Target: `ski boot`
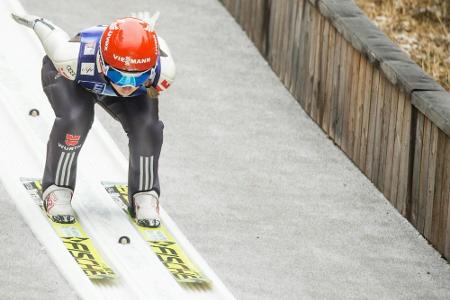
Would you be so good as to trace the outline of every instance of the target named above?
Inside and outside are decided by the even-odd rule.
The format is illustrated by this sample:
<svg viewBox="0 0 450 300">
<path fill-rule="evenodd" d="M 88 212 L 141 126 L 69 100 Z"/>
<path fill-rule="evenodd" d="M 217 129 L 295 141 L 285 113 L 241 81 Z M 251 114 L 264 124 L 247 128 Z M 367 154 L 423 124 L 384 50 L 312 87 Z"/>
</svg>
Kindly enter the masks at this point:
<svg viewBox="0 0 450 300">
<path fill-rule="evenodd" d="M 154 191 L 146 191 L 144 192 L 139 192 L 133 195 L 135 215 L 135 219 L 138 225 L 145 227 L 155 228 L 160 226 L 159 207 L 159 203 L 158 194 Z"/>
<path fill-rule="evenodd" d="M 65 224 L 70 224 L 75 222 L 75 215 L 71 205 L 71 201 L 73 193 L 71 189 L 54 185 L 51 185 L 44 191 L 43 196 L 43 202 L 44 208 L 48 216 L 52 221 Z"/>
</svg>

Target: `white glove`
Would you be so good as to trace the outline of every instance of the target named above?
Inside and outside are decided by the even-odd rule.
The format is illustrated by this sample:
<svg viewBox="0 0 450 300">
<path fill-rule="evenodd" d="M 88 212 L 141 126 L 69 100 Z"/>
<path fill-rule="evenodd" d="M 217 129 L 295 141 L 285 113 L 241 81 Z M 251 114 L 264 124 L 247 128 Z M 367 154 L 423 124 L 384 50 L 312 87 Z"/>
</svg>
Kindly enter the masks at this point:
<svg viewBox="0 0 450 300">
<path fill-rule="evenodd" d="M 23 14 L 25 15 L 20 15 L 13 13 L 11 13 L 12 18 L 18 23 L 33 29 L 35 25 L 37 20 L 43 20 L 40 17 L 31 15 Z"/>
<path fill-rule="evenodd" d="M 153 32 L 155 29 L 156 23 L 160 15 L 160 12 L 158 11 L 152 16 L 150 18 L 150 13 L 147 11 L 141 11 L 136 13 L 132 12 L 131 14 L 133 18 L 134 17 L 142 20 L 150 24 L 150 28 Z"/>
</svg>

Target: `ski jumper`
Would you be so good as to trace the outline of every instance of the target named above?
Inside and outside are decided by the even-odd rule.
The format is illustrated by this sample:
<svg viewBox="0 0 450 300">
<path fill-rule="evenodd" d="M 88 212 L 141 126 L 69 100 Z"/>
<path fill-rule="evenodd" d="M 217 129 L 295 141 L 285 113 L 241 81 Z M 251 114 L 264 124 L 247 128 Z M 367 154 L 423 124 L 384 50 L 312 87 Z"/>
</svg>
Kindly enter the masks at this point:
<svg viewBox="0 0 450 300">
<path fill-rule="evenodd" d="M 128 177 L 129 199 L 133 199 L 132 195 L 138 192 L 153 190 L 160 194 L 158 171 L 158 164 L 163 138 L 163 123 L 159 120 L 158 109 L 158 98 L 149 94 L 143 85 L 128 97 L 120 96 L 100 71 L 98 56 L 100 39 L 105 27 L 101 26 L 93 27 L 83 31 L 70 41 L 59 28 L 45 20 L 36 24 L 34 29 L 43 44 L 47 54 L 43 60 L 42 73 L 42 86 L 55 113 L 56 117 L 48 140 L 46 162 L 43 177 L 43 190 L 53 184 L 74 189 L 76 184 L 77 159 L 94 119 L 94 104 L 99 104 L 114 118 L 120 122 L 129 139 L 129 172 Z M 166 43 L 158 36 L 160 48 L 158 62 L 152 71 L 148 85 L 159 91 L 167 89 L 173 80 L 175 73 L 175 66 Z"/>
</svg>

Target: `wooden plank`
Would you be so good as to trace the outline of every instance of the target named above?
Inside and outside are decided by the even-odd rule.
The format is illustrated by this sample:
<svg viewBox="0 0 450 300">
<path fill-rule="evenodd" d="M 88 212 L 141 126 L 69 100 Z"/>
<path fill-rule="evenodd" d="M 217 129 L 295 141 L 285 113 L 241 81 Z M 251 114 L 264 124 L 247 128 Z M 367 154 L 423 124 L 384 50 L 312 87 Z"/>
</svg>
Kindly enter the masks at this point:
<svg viewBox="0 0 450 300">
<path fill-rule="evenodd" d="M 242 27 L 242 22 L 243 18 L 242 13 L 244 9 L 244 6 L 247 1 L 245 0 L 237 0 L 235 8 L 236 10 L 235 14 L 237 19 L 237 21 Z"/>
<path fill-rule="evenodd" d="M 241 1 L 237 0 L 233 0 L 229 1 L 230 5 L 229 10 L 230 11 L 232 15 L 236 20 L 237 22 L 237 17 L 236 12 L 238 11 L 239 3 Z"/>
<path fill-rule="evenodd" d="M 295 45 L 294 47 L 295 41 L 295 36 L 299 34 L 296 30 L 296 23 L 297 17 L 299 0 L 292 0 L 292 11 L 291 15 L 289 31 L 290 35 L 289 39 L 286 65 L 285 72 L 285 84 L 287 89 L 291 91 L 293 81 L 292 68 L 294 61 L 293 56 Z M 299 55 L 296 51 L 294 55 Z"/>
<path fill-rule="evenodd" d="M 422 149 L 424 129 L 424 117 L 422 113 L 417 113 L 416 125 L 415 134 L 414 155 L 413 172 L 412 186 L 411 203 L 411 211 L 410 222 L 417 228 L 418 221 L 419 199 L 419 191 L 420 175 L 422 166 L 421 162 L 422 154 Z"/>
<path fill-rule="evenodd" d="M 286 72 L 286 70 L 288 62 L 288 54 L 289 50 L 288 48 L 292 35 L 291 31 L 290 30 L 291 19 L 293 18 L 293 13 L 292 9 L 295 1 L 286 1 L 285 14 L 283 34 L 283 42 L 281 54 L 283 60 L 281 61 L 280 74 L 280 79 L 282 83 L 283 81 L 284 86 L 287 87 Z"/>
<path fill-rule="evenodd" d="M 330 121 L 331 101 L 333 89 L 333 85 L 334 71 L 335 65 L 337 65 L 339 61 L 339 57 L 335 56 L 336 48 L 336 31 L 334 27 L 330 25 L 328 25 L 329 30 L 328 43 L 327 63 L 326 84 L 324 96 L 324 110 L 321 125 L 323 130 L 329 135 L 330 133 L 330 127 L 329 125 Z M 326 24 L 329 24 L 328 20 Z"/>
<path fill-rule="evenodd" d="M 301 51 L 301 47 L 302 27 L 302 23 L 304 4 L 304 0 L 297 0 L 298 4 L 297 8 L 297 12 L 295 24 L 295 34 L 294 38 L 292 62 L 291 75 L 291 81 L 290 92 L 298 102 L 298 83 L 300 59 Z"/>
<path fill-rule="evenodd" d="M 384 172 L 383 193 L 388 200 L 391 200 L 390 197 L 392 179 L 393 159 L 393 155 L 395 139 L 396 128 L 397 118 L 397 113 L 399 93 L 399 89 L 397 87 L 393 87 L 391 92 L 390 109 L 387 146 Z"/>
<path fill-rule="evenodd" d="M 270 27 L 270 2 L 272 1 L 265 0 L 261 0 L 261 18 L 262 30 L 260 34 L 261 42 L 261 51 L 266 60 L 267 59 L 268 49 L 268 39 Z"/>
<path fill-rule="evenodd" d="M 359 166 L 363 173 L 366 169 L 366 162 L 368 142 L 369 130 L 369 126 L 371 107 L 372 106 L 371 101 L 371 95 L 373 87 L 372 88 L 373 82 L 373 72 L 374 68 L 373 65 L 367 62 L 365 78 L 365 84 L 364 91 L 362 124 L 361 131 L 361 135 L 359 153 L 360 151 L 359 158 Z"/>
<path fill-rule="evenodd" d="M 445 233 L 445 230 L 442 230 L 443 221 L 442 218 L 444 214 L 444 208 L 443 210 L 444 202 L 442 196 L 444 172 L 445 156 L 446 156 L 445 149 L 445 145 L 446 137 L 445 133 L 438 129 L 436 160 L 435 184 L 434 197 L 435 201 L 433 206 L 432 217 L 433 221 L 432 222 L 431 235 L 429 239 L 432 244 L 442 253 L 444 252 L 444 245 L 440 241 L 440 235 Z"/>
<path fill-rule="evenodd" d="M 340 89 L 340 85 L 342 81 L 340 76 L 341 72 L 340 71 L 342 67 L 342 50 L 346 45 L 344 40 L 340 34 L 336 32 L 335 58 L 341 58 L 340 60 L 334 59 L 333 76 L 332 89 L 331 93 L 330 106 L 329 134 L 330 138 L 336 143 L 340 138 L 339 133 L 336 133 L 339 120 L 340 117 L 339 112 L 339 107 Z"/>
<path fill-rule="evenodd" d="M 358 106 L 357 96 L 358 90 L 358 86 L 360 78 L 359 75 L 359 71 L 361 63 L 361 55 L 358 51 L 354 50 L 352 59 L 354 63 L 352 70 L 351 91 L 350 98 L 349 96 L 350 104 L 349 117 L 347 126 L 347 143 L 345 146 L 345 151 L 349 157 L 349 158 L 353 160 L 353 150 L 355 130 L 356 124 L 355 126 L 356 118 L 356 113 Z"/>
<path fill-rule="evenodd" d="M 352 87 L 354 83 L 352 81 L 356 79 L 356 77 L 354 73 L 355 67 L 358 67 L 354 58 L 356 54 L 355 52 L 356 50 L 352 47 L 351 43 L 347 41 L 342 37 L 346 44 L 347 44 L 345 68 L 346 68 L 344 76 L 345 80 L 344 86 L 340 86 L 344 89 L 342 102 L 343 104 L 341 115 L 342 113 L 341 119 L 342 121 L 340 125 L 341 131 L 341 137 L 338 143 L 346 155 L 348 155 L 347 143 L 349 135 L 350 129 L 350 119 L 352 108 Z"/>
<path fill-rule="evenodd" d="M 309 14 L 309 5 L 307 4 L 308 0 L 303 0 L 302 12 L 300 20 L 299 33 L 300 31 L 299 47 L 298 58 L 296 70 L 297 75 L 296 76 L 296 80 L 295 89 L 294 93 L 295 97 L 303 108 L 304 96 L 304 91 L 303 87 L 304 81 L 304 71 L 305 57 L 308 55 L 307 50 L 308 49 L 307 44 L 308 34 L 307 25 L 307 21 Z"/>
<path fill-rule="evenodd" d="M 251 39 L 255 45 L 256 47 L 257 43 L 258 35 L 261 28 L 258 23 L 258 4 L 259 0 L 252 0 L 254 1 L 250 1 L 250 8 L 251 18 L 250 25 L 251 35 Z"/>
<path fill-rule="evenodd" d="M 272 0 L 262 0 L 262 4 L 263 8 L 262 17 L 263 31 L 261 32 L 262 44 L 262 48 L 261 48 L 264 58 L 268 61 L 269 61 L 268 56 L 269 58 L 269 33 L 271 24 L 270 23 L 270 16 L 271 4 Z"/>
<path fill-rule="evenodd" d="M 309 54 L 307 62 L 305 82 L 304 88 L 305 92 L 304 110 L 311 116 L 311 107 L 313 86 L 314 74 L 314 67 L 316 52 L 317 52 L 316 48 L 316 41 L 318 37 L 317 28 L 317 14 L 313 12 L 315 10 L 312 6 L 309 10 L 309 21 L 308 25 L 309 39 Z M 308 5 L 311 6 L 311 5 L 308 1 Z"/>
<path fill-rule="evenodd" d="M 249 11 L 249 7 L 252 1 L 245 1 L 245 0 L 242 2 L 241 15 L 242 17 L 241 22 L 245 31 L 247 34 L 250 39 L 250 28 L 251 14 Z"/>
<path fill-rule="evenodd" d="M 247 9 L 249 1 L 243 0 L 240 1 L 239 18 L 239 23 L 240 23 L 243 30 L 248 34 L 247 28 L 247 24 L 248 16 Z"/>
<path fill-rule="evenodd" d="M 321 54 L 322 50 L 321 46 L 322 46 L 321 40 L 323 29 L 323 18 L 320 14 L 316 8 L 314 12 L 316 16 L 316 43 L 315 48 L 314 69 L 313 80 L 311 98 L 311 116 L 315 122 L 320 124 L 319 115 L 319 101 L 318 97 L 320 85 L 321 69 L 321 59 L 322 55 Z"/>
<path fill-rule="evenodd" d="M 256 26 L 257 16 L 257 12 L 256 8 L 258 0 L 254 0 L 252 1 L 248 1 L 250 2 L 249 7 L 250 18 L 249 25 L 249 32 L 250 32 L 249 36 L 253 44 L 256 46 L 256 38 L 258 29 Z"/>
<path fill-rule="evenodd" d="M 418 202 L 417 219 L 417 223 L 416 227 L 421 234 L 424 234 L 424 230 L 426 210 L 426 203 L 428 182 L 429 162 L 430 145 L 431 135 L 431 129 L 432 125 L 428 118 L 424 117 L 424 129 L 422 150 L 421 163 L 421 170 L 419 178 L 419 191 Z"/>
<path fill-rule="evenodd" d="M 243 19 L 242 21 L 246 32 L 249 38 L 251 39 L 251 25 L 252 15 L 250 10 L 251 8 L 251 3 L 254 1 L 243 1 L 243 10 L 242 8 L 243 14 Z"/>
<path fill-rule="evenodd" d="M 371 181 L 376 185 L 377 185 L 379 169 L 380 169 L 380 162 L 381 144 L 383 124 L 383 116 L 385 99 L 387 80 L 384 75 L 380 72 L 380 86 L 378 92 L 377 98 L 378 98 L 377 104 L 376 117 L 376 123 L 374 145 L 373 156 Z"/>
<path fill-rule="evenodd" d="M 404 91 L 399 91 L 397 114 L 395 129 L 394 144 L 393 150 L 392 171 L 391 179 L 392 181 L 389 198 L 391 203 L 397 208 L 397 198 L 399 177 L 402 143 L 405 141 L 402 141 L 404 110 L 406 98 Z"/>
<path fill-rule="evenodd" d="M 338 81 L 337 85 L 338 91 L 338 114 L 334 124 L 335 136 L 335 141 L 340 147 L 342 142 L 342 137 L 344 129 L 344 120 L 343 118 L 346 107 L 346 102 L 347 104 L 349 99 L 350 101 L 348 92 L 351 79 L 352 62 L 347 60 L 351 58 L 353 49 L 351 44 L 347 42 L 343 36 L 341 36 L 342 43 L 341 50 L 341 55 L 340 68 L 340 72 L 337 79 Z M 339 82 L 344 81 L 342 84 Z M 343 90 L 341 93 L 341 89 Z"/>
<path fill-rule="evenodd" d="M 352 76 L 352 72 L 354 63 L 353 59 L 355 51 L 349 42 L 345 41 L 347 46 L 346 53 L 346 61 L 344 65 L 345 71 L 343 75 L 343 82 L 341 86 L 342 90 L 342 111 L 341 115 L 342 123 L 340 124 L 341 132 L 341 137 L 337 143 L 342 149 L 347 154 L 348 137 L 349 133 L 349 124 L 351 108 L 351 98 Z"/>
<path fill-rule="evenodd" d="M 341 130 L 341 134 L 340 139 L 336 142 L 346 154 L 346 147 L 348 136 L 348 131 L 349 115 L 351 104 L 351 88 L 353 59 L 353 52 L 354 50 L 349 42 L 343 39 L 343 43 L 345 43 L 346 47 L 346 52 L 345 59 L 342 64 L 343 72 L 341 77 L 340 92 L 339 98 L 342 104 L 341 122 L 340 126 Z"/>
<path fill-rule="evenodd" d="M 255 47 L 257 48 L 257 33 L 259 32 L 260 28 L 257 27 L 258 15 L 257 8 L 258 0 L 252 0 L 254 1 L 250 1 L 249 7 L 250 5 L 249 12 L 250 16 L 249 27 L 250 34 L 249 35 L 250 38 Z"/>
<path fill-rule="evenodd" d="M 251 3 L 252 23 L 251 23 L 253 35 L 252 39 L 256 47 L 257 46 L 258 48 L 259 43 L 259 39 L 260 33 L 263 28 L 263 27 L 260 21 L 261 11 L 261 6 L 260 4 L 261 0 L 252 0 Z"/>
<path fill-rule="evenodd" d="M 274 4 L 270 0 L 269 5 L 267 9 L 269 11 L 267 12 L 268 16 L 267 15 L 268 21 L 267 27 L 268 29 L 267 38 L 266 45 L 267 43 L 266 54 L 266 59 L 269 65 L 271 64 L 272 58 L 272 45 L 273 39 L 274 15 L 273 8 Z"/>
<path fill-rule="evenodd" d="M 324 18 L 323 21 L 322 41 L 321 50 L 321 61 L 320 68 L 321 66 L 320 77 L 320 85 L 318 99 L 319 103 L 318 106 L 319 110 L 318 121 L 319 124 L 326 133 L 329 133 L 323 128 L 323 123 L 325 111 L 329 108 L 326 97 L 326 91 L 328 87 L 328 81 L 329 77 L 327 72 L 329 64 L 333 62 L 334 57 L 334 53 L 329 57 L 329 42 L 330 28 L 329 21 Z"/>
<path fill-rule="evenodd" d="M 264 56 L 263 47 L 262 48 L 263 40 L 263 32 L 265 31 L 264 8 L 264 0 L 255 0 L 254 9 L 255 18 L 254 23 L 255 30 L 254 43 L 256 47 L 262 56 Z"/>
<path fill-rule="evenodd" d="M 288 46 L 291 39 L 290 24 L 293 12 L 292 9 L 294 1 L 282 1 L 286 3 L 284 4 L 283 34 L 282 32 L 283 37 L 280 64 L 281 62 L 280 71 L 280 79 L 287 88 L 286 74 L 286 70 L 288 61 Z"/>
<path fill-rule="evenodd" d="M 411 196 L 412 164 L 413 166 L 412 160 L 413 156 L 411 152 L 411 140 L 412 112 L 412 107 L 410 97 L 409 95 L 405 95 L 404 110 L 403 115 L 401 139 L 400 162 L 397 189 L 396 206 L 398 211 L 405 217 L 407 217 L 407 214 L 410 209 L 410 204 L 409 200 Z"/>
<path fill-rule="evenodd" d="M 267 60 L 269 64 L 270 65 L 273 67 L 274 58 L 276 49 L 275 48 L 276 31 L 277 11 L 277 1 L 270 1 L 269 33 L 268 38 Z"/>
<path fill-rule="evenodd" d="M 237 22 L 239 23 L 240 21 L 239 17 L 240 15 L 241 1 L 239 0 L 235 0 L 234 2 L 234 6 L 233 13 L 232 13 Z"/>
<path fill-rule="evenodd" d="M 446 152 L 445 162 L 443 184 L 442 196 L 442 200 L 444 203 L 443 209 L 445 214 L 442 218 L 445 225 L 445 231 L 440 235 L 444 241 L 445 248 L 444 250 L 444 254 L 447 259 L 450 259 L 450 211 L 449 213 L 450 207 L 449 203 L 450 201 L 450 137 L 446 136 L 446 147 L 445 154 Z"/>
<path fill-rule="evenodd" d="M 311 25 L 314 29 L 310 31 L 315 33 L 311 37 L 311 48 L 312 54 L 310 54 L 309 74 L 310 86 L 308 92 L 308 108 L 309 114 L 313 120 L 317 122 L 317 97 L 319 85 L 320 71 L 320 45 L 321 47 L 320 38 L 322 37 L 321 32 L 321 16 L 317 10 L 318 9 L 311 9 Z"/>
<path fill-rule="evenodd" d="M 376 68 L 374 68 L 373 75 L 373 82 L 370 89 L 370 112 L 368 130 L 369 130 L 367 140 L 367 147 L 364 172 L 366 176 L 370 179 L 372 178 L 372 171 L 374 152 L 375 142 L 376 120 L 378 104 L 378 94 L 380 86 L 380 71 Z"/>
<path fill-rule="evenodd" d="M 317 75 L 320 70 L 318 71 L 317 65 L 318 61 L 318 57 L 320 60 L 320 48 L 321 44 L 320 43 L 321 33 L 320 22 L 321 16 L 317 9 L 314 6 L 311 10 L 311 29 L 313 33 L 311 37 L 311 49 L 314 54 L 309 56 L 313 59 L 310 63 L 310 87 L 308 97 L 309 97 L 308 101 L 310 116 L 313 120 L 317 122 L 318 121 L 314 118 L 315 114 L 314 108 L 315 110 L 314 95 L 315 85 L 318 84 L 318 80 Z"/>
<path fill-rule="evenodd" d="M 382 131 L 380 143 L 381 143 L 380 148 L 379 164 L 378 175 L 376 185 L 382 193 L 384 190 L 384 180 L 386 161 L 387 148 L 388 144 L 389 125 L 390 119 L 389 120 L 390 115 L 391 105 L 392 89 L 393 87 L 391 83 L 387 81 L 384 99 L 383 113 L 382 118 Z"/>
<path fill-rule="evenodd" d="M 303 29 L 303 20 L 305 4 L 304 5 L 305 0 L 299 0 L 303 3 L 299 6 L 299 10 L 297 14 L 296 27 L 296 35 L 295 39 L 294 44 L 295 49 L 293 59 L 293 68 L 292 72 L 293 76 L 292 81 L 292 89 L 291 93 L 293 94 L 295 99 L 300 103 L 299 95 L 300 91 L 300 67 L 302 59 L 303 50 L 304 46 L 303 41 L 305 33 Z"/>
<path fill-rule="evenodd" d="M 280 72 L 280 67 L 281 63 L 280 63 L 282 47 L 281 48 L 283 37 L 282 27 L 283 21 L 283 7 L 286 3 L 286 1 L 274 1 L 276 2 L 277 12 L 275 30 L 274 50 L 275 55 L 272 62 L 272 67 L 274 71 L 277 75 L 279 78 Z"/>
<path fill-rule="evenodd" d="M 279 1 L 280 3 L 280 7 L 279 28 L 279 32 L 278 30 L 279 37 L 277 45 L 278 49 L 278 55 L 276 63 L 276 68 L 278 76 L 282 81 L 283 68 L 282 70 L 285 58 L 284 55 L 284 47 L 283 49 L 284 44 L 288 37 L 285 28 L 286 19 L 288 18 L 287 13 L 287 5 L 288 5 L 290 1 Z"/>
<path fill-rule="evenodd" d="M 437 167 L 436 165 L 437 161 L 437 153 L 438 132 L 439 130 L 437 126 L 433 125 L 430 120 L 431 127 L 430 148 L 428 171 L 428 177 L 427 179 L 428 183 L 426 187 L 425 203 L 426 207 L 425 210 L 424 231 L 424 235 L 429 241 L 431 237 L 431 233 L 433 218 L 433 209 L 435 198 L 434 196 L 435 188 L 436 171 Z"/>
<path fill-rule="evenodd" d="M 253 25 L 254 15 L 252 9 L 252 5 L 253 7 L 254 0 L 250 1 L 244 1 L 244 5 L 245 9 L 244 12 L 244 16 L 245 20 L 244 20 L 247 34 L 252 41 L 253 39 L 252 33 L 253 29 Z"/>
<path fill-rule="evenodd" d="M 246 26 L 246 22 L 247 16 L 245 15 L 246 11 L 246 7 L 249 1 L 247 1 L 243 0 L 240 4 L 240 8 L 238 12 L 239 13 L 238 22 L 241 26 L 241 27 L 247 35 L 248 33 Z"/>
<path fill-rule="evenodd" d="M 255 15 L 253 12 L 253 5 L 255 1 L 253 0 L 251 1 L 243 1 L 246 3 L 245 6 L 245 22 L 247 35 L 248 35 L 250 40 L 253 42 L 254 42 L 254 33 L 253 35 L 254 30 L 254 26 L 253 22 L 254 22 Z"/>
<path fill-rule="evenodd" d="M 365 89 L 369 89 L 366 85 L 366 71 L 368 62 L 366 58 L 362 55 L 360 55 L 360 65 L 358 79 L 357 89 L 355 101 L 355 115 L 354 132 L 354 136 L 353 149 L 349 149 L 351 150 L 353 160 L 357 166 L 361 168 L 360 158 L 360 154 L 362 125 L 364 106 L 364 101 Z"/>
<path fill-rule="evenodd" d="M 442 249 L 442 253 L 444 253 L 447 260 L 450 260 L 450 254 L 448 250 L 448 246 L 450 235 L 448 224 L 450 216 L 449 210 L 450 208 L 450 191 L 448 190 L 450 185 L 450 163 L 448 163 L 448 157 L 446 162 L 445 160 L 444 167 L 445 165 L 442 181 L 442 188 L 440 200 L 441 202 L 441 212 L 439 228 L 438 237 L 438 249 Z M 449 138 L 447 137 L 447 145 L 445 149 L 449 154 L 450 149 L 448 145 Z"/>
<path fill-rule="evenodd" d="M 287 2 L 285 1 L 273 1 L 275 2 L 276 12 L 274 34 L 274 42 L 273 47 L 274 47 L 272 63 L 272 67 L 274 71 L 278 76 L 280 75 L 279 70 L 281 54 L 281 48 L 280 46 L 282 42 L 283 34 L 282 30 L 283 16 L 283 5 Z"/>
<path fill-rule="evenodd" d="M 302 27 L 301 32 L 302 32 L 301 49 L 299 69 L 299 74 L 298 78 L 299 84 L 298 98 L 299 102 L 303 109 L 305 109 L 305 99 L 307 83 L 308 65 L 309 67 L 308 60 L 310 55 L 309 50 L 310 52 L 310 12 L 311 6 L 309 2 L 305 0 L 305 7 L 303 13 L 302 23 Z"/>
<path fill-rule="evenodd" d="M 263 52 L 262 46 L 263 42 L 263 35 L 262 33 L 265 28 L 264 27 L 264 0 L 256 0 L 255 9 L 255 14 L 256 14 L 255 18 L 255 22 L 254 27 L 255 25 L 255 30 L 254 43 L 255 45 L 262 54 Z"/>
<path fill-rule="evenodd" d="M 278 60 L 279 66 L 278 65 L 279 71 L 279 78 L 281 82 L 285 85 L 285 72 L 286 64 L 287 56 L 286 58 L 287 45 L 289 38 L 289 31 L 287 27 L 287 22 L 289 21 L 291 13 L 289 8 L 292 4 L 292 1 L 280 1 L 283 2 L 282 9 L 282 14 L 280 28 L 281 26 L 281 35 L 279 49 L 280 47 L 280 55 Z"/>
<path fill-rule="evenodd" d="M 241 20 L 241 15 L 240 17 L 241 11 L 241 6 L 242 2 L 240 0 L 236 0 L 235 2 L 233 15 L 238 23 L 240 24 Z"/>
</svg>

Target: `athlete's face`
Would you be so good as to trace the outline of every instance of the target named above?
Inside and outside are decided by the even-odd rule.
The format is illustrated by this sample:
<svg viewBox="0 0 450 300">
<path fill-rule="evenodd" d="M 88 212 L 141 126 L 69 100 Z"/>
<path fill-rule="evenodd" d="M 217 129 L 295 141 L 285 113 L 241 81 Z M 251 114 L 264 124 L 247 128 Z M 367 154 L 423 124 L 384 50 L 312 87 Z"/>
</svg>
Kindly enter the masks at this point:
<svg viewBox="0 0 450 300">
<path fill-rule="evenodd" d="M 128 96 L 130 95 L 138 89 L 139 87 L 126 86 L 122 87 L 113 83 L 111 83 L 115 90 L 122 96 Z"/>
</svg>

